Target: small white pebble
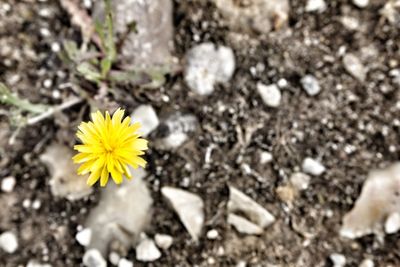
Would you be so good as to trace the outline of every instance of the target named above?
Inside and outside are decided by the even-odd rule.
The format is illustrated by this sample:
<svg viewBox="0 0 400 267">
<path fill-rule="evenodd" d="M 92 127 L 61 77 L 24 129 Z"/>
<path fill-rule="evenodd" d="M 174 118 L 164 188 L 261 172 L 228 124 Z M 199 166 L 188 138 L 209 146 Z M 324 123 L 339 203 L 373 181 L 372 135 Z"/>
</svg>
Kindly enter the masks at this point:
<svg viewBox="0 0 400 267">
<path fill-rule="evenodd" d="M 123 258 L 121 259 L 120 260 L 118 264 L 118 267 L 131 267 L 135 266 L 132 264 L 134 263 L 124 258 Z"/>
<path fill-rule="evenodd" d="M 32 204 L 32 208 L 36 210 L 38 210 L 41 206 L 41 201 L 37 199 L 33 201 Z"/>
<path fill-rule="evenodd" d="M 273 158 L 272 154 L 266 151 L 262 151 L 260 154 L 260 162 L 261 164 L 265 164 L 270 162 L 274 159 Z"/>
<path fill-rule="evenodd" d="M 303 88 L 309 96 L 314 96 L 318 94 L 321 90 L 321 88 L 317 79 L 312 75 L 306 75 L 301 79 L 300 83 L 301 82 Z"/>
<path fill-rule="evenodd" d="M 18 243 L 17 238 L 13 232 L 9 231 L 5 232 L 0 235 L 0 248 L 6 252 L 10 254 L 14 253 L 18 248 Z"/>
<path fill-rule="evenodd" d="M 91 240 L 92 234 L 92 230 L 90 228 L 86 228 L 80 231 L 76 234 L 75 238 L 79 244 L 85 247 L 89 245 Z"/>
<path fill-rule="evenodd" d="M 280 87 L 282 89 L 287 87 L 288 85 L 288 83 L 286 79 L 282 78 L 280 79 L 279 79 L 277 83 L 278 87 Z"/>
<path fill-rule="evenodd" d="M 217 239 L 219 235 L 218 231 L 214 229 L 212 229 L 208 231 L 207 234 L 206 233 L 208 239 L 213 240 Z"/>
<path fill-rule="evenodd" d="M 330 255 L 330 259 L 334 265 L 334 267 L 341 267 L 345 266 L 346 262 L 346 259 L 344 255 L 336 253 L 334 253 Z"/>
<path fill-rule="evenodd" d="M 368 6 L 369 2 L 369 0 L 353 0 L 353 2 L 356 6 L 360 8 L 364 8 Z"/>
<path fill-rule="evenodd" d="M 40 35 L 42 35 L 44 37 L 49 37 L 51 35 L 50 31 L 46 28 L 41 28 L 40 31 Z"/>
<path fill-rule="evenodd" d="M 314 11 L 323 12 L 326 8 L 326 4 L 324 0 L 308 0 L 306 5 L 305 10 L 307 12 L 316 12 Z"/>
<path fill-rule="evenodd" d="M 390 214 L 385 223 L 385 232 L 388 234 L 392 234 L 397 232 L 400 228 L 400 214 L 396 212 L 391 214 Z"/>
<path fill-rule="evenodd" d="M 52 52 L 56 53 L 60 52 L 61 48 L 60 44 L 58 42 L 54 42 L 51 44 L 51 48 Z"/>
<path fill-rule="evenodd" d="M 87 251 L 86 251 L 83 257 L 83 262 L 84 266 L 89 267 L 107 267 L 107 263 L 104 259 L 99 251 L 95 249 L 91 249 Z"/>
<path fill-rule="evenodd" d="M 360 263 L 359 267 L 374 267 L 374 262 L 370 259 L 365 259 Z"/>
<path fill-rule="evenodd" d="M 269 85 L 265 85 L 261 83 L 257 83 L 257 90 L 265 104 L 270 107 L 277 107 L 280 105 L 282 96 L 280 90 L 277 85 L 273 84 Z"/>
<path fill-rule="evenodd" d="M 14 177 L 10 176 L 9 177 L 3 178 L 1 182 L 1 190 L 8 193 L 12 192 L 14 188 L 16 183 L 16 179 Z"/>
<path fill-rule="evenodd" d="M 59 90 L 53 90 L 52 93 L 52 97 L 55 99 L 59 99 L 61 96 L 61 94 Z"/>
<path fill-rule="evenodd" d="M 25 199 L 24 201 L 23 199 L 22 206 L 26 209 L 27 209 L 31 207 L 31 200 L 29 199 Z"/>
<path fill-rule="evenodd" d="M 120 255 L 113 251 L 114 252 L 110 252 L 109 257 L 108 257 L 110 262 L 114 265 L 117 266 L 121 258 Z"/>
<path fill-rule="evenodd" d="M 43 86 L 46 88 L 50 88 L 51 87 L 53 83 L 51 79 L 46 79 L 45 81 L 44 79 Z"/>
<path fill-rule="evenodd" d="M 173 243 L 173 239 L 170 235 L 162 234 L 156 234 L 155 237 L 155 241 L 158 247 L 159 247 L 165 250 L 169 248 L 172 244 Z"/>
<path fill-rule="evenodd" d="M 303 161 L 302 166 L 302 170 L 306 173 L 316 176 L 318 176 L 322 174 L 326 171 L 326 169 L 321 163 L 314 159 L 310 158 L 305 158 Z"/>
</svg>

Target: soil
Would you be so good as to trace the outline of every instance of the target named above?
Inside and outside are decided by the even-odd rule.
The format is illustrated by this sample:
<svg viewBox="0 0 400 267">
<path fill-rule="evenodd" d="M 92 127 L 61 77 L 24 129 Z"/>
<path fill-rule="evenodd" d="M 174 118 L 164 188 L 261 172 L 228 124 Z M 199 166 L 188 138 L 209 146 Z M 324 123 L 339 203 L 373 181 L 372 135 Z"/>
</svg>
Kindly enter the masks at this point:
<svg viewBox="0 0 400 267">
<path fill-rule="evenodd" d="M 400 30 L 382 19 L 378 11 L 386 1 L 371 0 L 367 8 L 360 9 L 347 0 L 326 1 L 329 7 L 322 14 L 304 12 L 305 1 L 291 1 L 288 28 L 265 35 L 247 35 L 231 32 L 211 0 L 176 1 L 174 2 L 175 56 L 183 60 L 186 51 L 198 43 L 208 41 L 229 46 L 234 50 L 236 61 L 235 75 L 229 83 L 217 86 L 212 96 L 199 98 L 186 87 L 181 74 L 170 77 L 162 88 L 151 90 L 136 88 L 124 88 L 123 94 L 128 96 L 122 103 L 110 96 L 130 112 L 140 103 L 150 103 L 161 115 L 177 110 L 192 113 L 199 119 L 200 128 L 179 150 L 167 152 L 152 146 L 147 155 L 149 175 L 146 179 L 154 197 L 154 216 L 146 232 L 151 236 L 157 233 L 168 233 L 174 237 L 174 243 L 159 260 L 146 264 L 135 261 L 135 266 L 234 266 L 242 260 L 249 266 L 332 266 L 328 256 L 335 252 L 345 255 L 348 266 L 358 266 L 363 259 L 372 258 L 376 266 L 400 266 L 400 234 L 386 235 L 383 243 L 369 235 L 353 241 L 341 238 L 338 233 L 343 215 L 351 209 L 370 170 L 398 160 L 400 155 L 400 87 L 388 74 L 391 69 L 398 68 L 400 63 Z M 39 157 L 47 145 L 54 141 L 71 145 L 75 142 L 73 135 L 77 124 L 88 116 L 87 104 L 79 104 L 49 119 L 17 131 L 6 115 L 0 115 L 0 177 L 14 176 L 18 181 L 13 193 L 0 193 L 0 232 L 12 230 L 18 233 L 19 248 L 16 254 L 0 253 L 0 266 L 24 266 L 32 259 L 58 266 L 81 266 L 84 249 L 74 240 L 78 225 L 83 225 L 88 212 L 98 202 L 100 188 L 86 199 L 73 202 L 53 197 L 49 188 L 49 174 Z M 20 96 L 36 103 L 57 104 L 75 93 L 71 71 L 58 57 L 51 47 L 65 39 L 81 41 L 80 32 L 69 22 L 69 17 L 56 1 L 31 1 L 3 0 L 0 5 L 0 79 Z M 229 196 L 228 185 L 233 185 L 269 210 L 278 220 L 260 236 L 243 236 L 226 223 L 226 206 Z M 198 243 L 193 242 L 178 218 L 161 196 L 160 188 L 166 185 L 184 188 L 201 196 L 205 203 L 206 220 L 202 237 Z M 296 197 L 291 205 L 286 203 L 277 196 L 276 187 L 287 184 L 290 175 L 299 170 L 304 157 L 312 157 L 321 161 L 328 170 L 323 175 L 312 178 L 309 188 Z M 256 85 L 260 81 L 266 84 L 277 83 L 279 79 L 286 79 L 289 86 L 282 90 L 282 104 L 276 109 L 266 107 L 257 92 Z M 368 69 L 367 79 L 361 83 L 344 70 L 340 53 L 344 48 L 349 52 L 357 54 Z M 307 95 L 301 87 L 300 78 L 307 74 L 314 74 L 322 88 L 321 93 L 313 97 Z M 340 19 L 345 14 L 360 20 L 359 29 L 352 31 L 342 26 Z M 259 164 L 260 151 L 270 151 L 274 158 L 270 164 Z M 25 208 L 26 201 L 40 200 L 40 209 Z M 215 228 L 220 236 L 215 240 L 208 240 L 205 233 Z M 203 161 L 207 148 L 213 144 L 210 164 Z M 258 176 L 246 174 L 242 165 L 247 163 Z M 125 256 L 133 262 L 136 253 L 132 250 Z M 1 105 L 2 114 L 9 112 L 9 106 Z M 53 84 L 47 89 L 44 84 L 48 78 Z M 170 97 L 168 102 L 163 101 L 162 94 Z M 43 10 L 50 10 L 49 15 L 43 14 Z M 92 93 L 93 84 L 87 90 Z M 14 142 L 8 142 L 13 135 Z"/>
</svg>

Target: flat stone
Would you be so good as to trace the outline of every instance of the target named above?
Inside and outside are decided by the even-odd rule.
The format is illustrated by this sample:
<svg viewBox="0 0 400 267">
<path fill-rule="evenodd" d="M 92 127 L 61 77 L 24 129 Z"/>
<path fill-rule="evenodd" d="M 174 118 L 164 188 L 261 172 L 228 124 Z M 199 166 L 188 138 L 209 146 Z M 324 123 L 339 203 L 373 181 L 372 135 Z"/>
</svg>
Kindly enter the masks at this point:
<svg viewBox="0 0 400 267">
<path fill-rule="evenodd" d="M 133 122 L 138 122 L 141 124 L 141 128 L 139 129 L 138 133 L 145 137 L 149 135 L 151 132 L 157 128 L 159 124 L 159 120 L 156 113 L 154 109 L 151 105 L 140 105 L 135 109 L 131 115 L 132 121 Z"/>
<path fill-rule="evenodd" d="M 240 216 L 236 215 L 232 213 L 229 213 L 228 216 L 227 220 L 228 224 L 230 224 L 234 226 L 237 231 L 243 234 L 255 235 L 259 235 L 263 232 L 263 228 Z"/>
<path fill-rule="evenodd" d="M 269 107 L 273 107 L 275 108 L 279 106 L 281 102 L 281 98 L 282 98 L 280 90 L 278 86 L 274 84 L 269 85 L 265 85 L 261 83 L 257 83 L 257 90 L 261 97 L 264 103 Z"/>
<path fill-rule="evenodd" d="M 231 213 L 238 212 L 236 211 L 242 212 L 257 225 L 261 228 L 265 228 L 274 222 L 275 220 L 274 216 L 268 211 L 249 197 L 234 187 L 230 186 L 229 188 L 230 192 L 230 198 L 228 204 L 228 211 Z"/>
<path fill-rule="evenodd" d="M 214 90 L 214 85 L 217 83 L 225 83 L 229 81 L 233 75 L 235 68 L 235 60 L 233 52 L 231 48 L 223 46 L 218 47 L 212 43 L 202 43 L 190 49 L 186 55 L 186 63 L 184 77 L 185 80 L 190 89 L 197 94 L 202 95 L 210 95 Z"/>
<path fill-rule="evenodd" d="M 169 201 L 181 220 L 181 221 L 193 239 L 193 240 L 198 241 L 203 226 L 204 220 L 204 204 L 202 199 L 198 196 L 192 193 L 185 191 L 181 189 L 170 187 L 163 187 L 161 190 L 163 196 Z"/>
<path fill-rule="evenodd" d="M 0 248 L 4 251 L 10 254 L 11 254 L 17 251 L 18 247 L 18 241 L 16 236 L 13 232 L 9 231 L 1 233 L 0 236 Z"/>
<path fill-rule="evenodd" d="M 138 240 L 139 236 L 143 229 L 148 224 L 151 217 L 151 208 L 153 201 L 149 191 L 143 179 L 147 173 L 142 169 L 134 169 L 130 169 L 133 177 L 131 181 L 126 181 L 120 185 L 110 184 L 105 188 L 102 191 L 98 205 L 90 212 L 84 227 L 92 229 L 92 235 L 90 243 L 88 247 L 97 249 L 104 255 L 108 255 L 108 246 L 112 240 L 118 240 L 124 246 L 129 249 L 134 242 Z"/>
<path fill-rule="evenodd" d="M 153 240 L 148 238 L 144 238 L 139 244 L 136 248 L 136 258 L 138 261 L 147 262 L 151 262 L 156 260 L 160 258 L 161 257 L 161 253 L 156 246 Z"/>
<path fill-rule="evenodd" d="M 52 194 L 57 197 L 62 197 L 72 201 L 80 199 L 91 194 L 93 189 L 85 183 L 89 175 L 78 175 L 77 172 L 79 165 L 73 163 L 72 158 L 74 154 L 70 148 L 60 144 L 54 143 L 50 145 L 40 157 L 41 161 L 48 167 L 51 177 L 49 182 L 51 191 Z"/>
</svg>

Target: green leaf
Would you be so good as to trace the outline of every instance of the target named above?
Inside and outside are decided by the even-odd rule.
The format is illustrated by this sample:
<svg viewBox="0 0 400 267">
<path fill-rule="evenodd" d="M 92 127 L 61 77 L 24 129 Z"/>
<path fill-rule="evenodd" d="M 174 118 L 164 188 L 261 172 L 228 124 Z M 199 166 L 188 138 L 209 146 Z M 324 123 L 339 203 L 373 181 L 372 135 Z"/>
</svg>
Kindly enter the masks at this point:
<svg viewBox="0 0 400 267">
<path fill-rule="evenodd" d="M 109 72 L 111 68 L 112 64 L 112 62 L 109 58 L 105 58 L 101 60 L 101 74 L 103 78 L 105 78 Z"/>
<path fill-rule="evenodd" d="M 0 102 L 6 104 L 13 105 L 19 108 L 19 109 L 33 113 L 41 113 L 47 110 L 48 106 L 40 104 L 35 104 L 31 103 L 27 100 L 23 99 L 21 99 L 17 96 L 11 93 L 9 89 L 5 84 L 1 83 L 0 84 Z"/>
<path fill-rule="evenodd" d="M 99 82 L 102 78 L 102 76 L 94 66 L 87 62 L 83 62 L 77 66 L 77 71 L 86 79 L 90 81 Z"/>
</svg>

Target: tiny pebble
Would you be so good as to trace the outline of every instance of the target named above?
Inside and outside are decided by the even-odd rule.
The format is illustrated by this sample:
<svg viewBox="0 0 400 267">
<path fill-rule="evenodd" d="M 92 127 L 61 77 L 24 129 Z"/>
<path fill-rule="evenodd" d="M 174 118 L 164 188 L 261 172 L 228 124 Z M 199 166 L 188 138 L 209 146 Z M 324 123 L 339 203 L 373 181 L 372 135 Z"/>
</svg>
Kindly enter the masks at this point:
<svg viewBox="0 0 400 267">
<path fill-rule="evenodd" d="M 317 95 L 320 91 L 321 89 L 318 80 L 312 75 L 306 75 L 301 79 L 301 83 L 303 88 L 309 96 L 313 96 Z"/>
<path fill-rule="evenodd" d="M 206 233 L 208 239 L 213 240 L 217 239 L 219 235 L 218 231 L 214 229 L 212 229 L 208 231 L 207 234 Z"/>
<path fill-rule="evenodd" d="M 310 158 L 305 158 L 303 161 L 302 166 L 302 170 L 306 173 L 316 176 L 318 176 L 325 172 L 326 168 L 319 162 L 314 159 Z"/>
<path fill-rule="evenodd" d="M 262 151 L 260 154 L 260 162 L 261 164 L 265 164 L 270 162 L 274 159 L 273 158 L 272 154 L 266 151 Z"/>
<path fill-rule="evenodd" d="M 308 0 L 306 5 L 305 10 L 307 12 L 314 12 L 318 11 L 319 12 L 324 12 L 322 11 L 326 10 L 326 4 L 324 0 Z"/>
<path fill-rule="evenodd" d="M 388 234 L 392 234 L 397 232 L 400 228 L 400 214 L 396 212 L 391 214 L 390 214 L 385 223 L 385 232 Z"/>
<path fill-rule="evenodd" d="M 360 263 L 359 267 L 374 267 L 374 262 L 370 259 L 365 259 Z"/>
<path fill-rule="evenodd" d="M 346 262 L 346 259 L 344 255 L 336 253 L 334 253 L 330 255 L 330 259 L 334 265 L 334 267 L 341 267 L 345 266 Z"/>
<path fill-rule="evenodd" d="M 132 264 L 134 263 L 124 258 L 123 258 L 121 259 L 120 260 L 118 264 L 118 267 L 131 267 L 135 266 Z"/>
<path fill-rule="evenodd" d="M 9 231 L 5 232 L 0 235 L 0 248 L 6 252 L 10 254 L 14 253 L 18 248 L 18 243 L 17 238 L 13 232 Z"/>
<path fill-rule="evenodd" d="M 277 85 L 273 84 L 269 85 L 265 85 L 261 83 L 257 83 L 257 90 L 265 104 L 270 107 L 277 107 L 280 105 L 282 96 L 280 90 Z"/>
<path fill-rule="evenodd" d="M 369 0 L 353 0 L 353 2 L 356 6 L 360 8 L 364 8 L 368 6 L 369 2 Z"/>
<path fill-rule="evenodd" d="M 92 234 L 92 230 L 90 228 L 86 228 L 80 231 L 76 234 L 75 238 L 79 244 L 85 247 L 89 245 L 91 240 Z"/>
<path fill-rule="evenodd" d="M 299 172 L 295 173 L 293 173 L 290 177 L 290 183 L 298 190 L 304 190 L 308 188 L 310 180 L 311 180 L 310 176 L 306 174 Z"/>
<path fill-rule="evenodd" d="M 33 201 L 32 204 L 32 208 L 36 210 L 38 210 L 41 206 L 41 201 L 37 199 Z"/>
<path fill-rule="evenodd" d="M 86 251 L 83 257 L 83 262 L 84 266 L 89 267 L 107 267 L 107 263 L 104 259 L 100 253 L 97 249 L 91 249 Z"/>
<path fill-rule="evenodd" d="M 155 241 L 158 247 L 159 247 L 166 250 L 167 249 L 171 246 L 173 242 L 173 238 L 169 235 L 163 234 L 156 234 L 155 237 Z"/>
<path fill-rule="evenodd" d="M 9 176 L 10 177 L 3 178 L 1 182 L 1 190 L 8 193 L 12 192 L 15 186 L 16 182 L 16 181 L 15 177 Z"/>
<path fill-rule="evenodd" d="M 109 257 L 108 257 L 110 262 L 114 265 L 117 266 L 121 258 L 120 259 L 120 255 L 113 251 L 114 252 L 110 252 Z"/>
</svg>

